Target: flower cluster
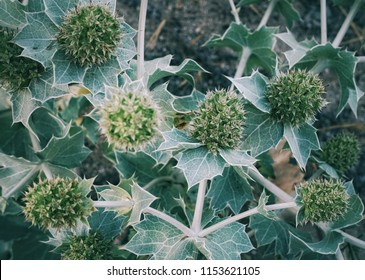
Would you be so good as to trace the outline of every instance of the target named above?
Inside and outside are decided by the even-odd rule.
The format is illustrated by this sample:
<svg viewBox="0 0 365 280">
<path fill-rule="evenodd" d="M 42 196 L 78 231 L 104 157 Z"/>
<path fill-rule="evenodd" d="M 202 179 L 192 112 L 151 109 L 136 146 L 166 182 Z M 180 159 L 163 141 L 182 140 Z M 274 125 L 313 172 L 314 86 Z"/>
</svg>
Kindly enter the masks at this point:
<svg viewBox="0 0 365 280">
<path fill-rule="evenodd" d="M 299 126 L 314 118 L 315 114 L 321 109 L 324 103 L 322 96 L 324 92 L 324 87 L 321 80 L 316 74 L 302 70 L 296 70 L 277 76 L 274 80 L 269 83 L 266 93 L 266 97 L 271 107 L 270 113 L 273 119 L 277 121 L 290 124 L 294 126 Z"/>
<path fill-rule="evenodd" d="M 345 214 L 347 210 L 349 197 L 343 184 L 340 180 L 313 180 L 315 181 L 310 181 L 303 184 L 297 189 L 297 199 L 298 203 L 301 207 L 301 211 L 303 214 L 303 222 L 332 222 L 337 220 Z"/>
<path fill-rule="evenodd" d="M 114 50 L 115 50 L 121 38 L 120 22 L 111 13 L 106 7 L 91 4 L 86 6 L 79 6 L 69 12 L 65 18 L 65 21 L 57 35 L 57 41 L 59 44 L 71 58 L 82 66 L 91 66 L 97 64 L 101 64 L 109 60 Z"/>
<path fill-rule="evenodd" d="M 350 167 L 355 165 L 358 162 L 360 153 L 360 145 L 358 140 L 356 136 L 352 134 L 348 133 L 340 133 L 326 142 L 324 146 L 321 154 L 321 158 L 336 169 L 341 172 L 346 172 Z"/>
<path fill-rule="evenodd" d="M 204 101 L 199 106 L 191 125 L 191 135 L 205 145 L 211 152 L 216 153 L 218 148 L 227 149 L 233 149 L 238 147 L 242 141 L 245 121 L 245 113 L 242 102 L 234 91 L 221 90 L 217 90 L 213 92 L 208 92 Z"/>
<path fill-rule="evenodd" d="M 75 227 L 79 220 L 84 220 L 94 210 L 91 199 L 87 198 L 80 189 L 78 180 L 66 179 L 57 177 L 58 178 L 41 181 L 34 183 L 33 187 L 29 188 L 24 197 L 25 205 L 23 211 L 27 220 L 42 228 L 52 228 Z"/>
</svg>

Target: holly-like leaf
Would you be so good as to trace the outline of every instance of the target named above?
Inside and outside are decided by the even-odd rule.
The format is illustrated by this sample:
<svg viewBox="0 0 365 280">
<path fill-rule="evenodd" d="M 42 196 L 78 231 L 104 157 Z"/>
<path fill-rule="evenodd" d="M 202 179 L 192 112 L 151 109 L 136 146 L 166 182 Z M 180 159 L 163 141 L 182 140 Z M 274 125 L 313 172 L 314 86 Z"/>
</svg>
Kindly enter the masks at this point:
<svg viewBox="0 0 365 280">
<path fill-rule="evenodd" d="M 115 52 L 121 71 L 120 72 L 124 70 L 130 69 L 130 67 L 129 63 L 133 57 L 137 54 L 136 49 L 133 38 L 135 37 L 136 31 L 131 26 L 124 22 L 125 21 L 121 19 L 120 18 L 121 22 L 120 29 L 121 27 L 122 38 Z"/>
<path fill-rule="evenodd" d="M 180 113 L 189 113 L 197 109 L 198 109 L 199 103 L 203 101 L 205 99 L 205 95 L 197 90 L 195 89 L 194 89 L 191 94 L 186 96 L 180 97 L 176 97 L 174 101 L 173 106 L 176 111 Z"/>
<path fill-rule="evenodd" d="M 79 0 L 65 0 L 61 1 L 53 0 L 48 0 L 44 2 L 47 10 L 47 14 L 52 21 L 58 26 L 61 26 L 68 11 L 74 8 L 78 5 Z M 87 3 L 88 4 L 91 2 Z"/>
<path fill-rule="evenodd" d="M 104 210 L 109 211 L 115 211 L 117 212 L 119 216 L 121 216 L 127 213 L 132 209 L 132 205 L 131 198 L 130 194 L 119 185 L 118 186 L 110 185 L 109 184 L 109 188 L 101 191 L 100 190 L 99 194 L 104 200 L 109 201 L 122 201 L 131 202 L 130 207 L 124 207 L 126 206 L 121 207 L 109 208 L 108 207 Z M 125 183 L 130 184 L 129 180 L 126 181 L 128 182 L 122 182 L 122 184 Z"/>
<path fill-rule="evenodd" d="M 38 108 L 40 104 L 36 101 L 32 99 L 32 95 L 28 88 L 26 88 L 18 92 L 13 92 L 11 96 L 11 100 L 13 105 L 13 122 L 16 123 L 20 122 L 26 127 L 29 129 L 29 119 L 32 113 Z"/>
<path fill-rule="evenodd" d="M 222 210 L 228 207 L 236 214 L 238 214 L 244 204 L 248 201 L 253 199 L 252 190 L 250 185 L 247 180 L 238 175 L 234 168 L 230 167 L 225 169 L 222 176 L 217 177 L 213 179 L 206 197 L 210 198 L 210 204 L 212 208 L 218 210 Z"/>
<path fill-rule="evenodd" d="M 344 228 L 356 224 L 363 220 L 364 205 L 358 195 L 351 195 L 349 199 L 349 204 L 347 209 L 343 216 L 333 223 L 329 225 L 332 230 Z"/>
<path fill-rule="evenodd" d="M 246 153 L 248 152 L 244 151 L 236 150 L 232 150 L 218 149 L 219 151 L 219 155 L 225 160 L 228 165 L 233 166 L 248 166 L 253 165 L 256 161 L 257 160 Z"/>
<path fill-rule="evenodd" d="M 90 226 L 90 230 L 94 232 L 97 232 L 103 235 L 106 240 L 108 240 L 112 239 L 120 233 L 122 229 L 125 219 L 125 218 L 126 217 L 117 215 L 117 213 L 110 211 L 102 211 L 100 208 L 98 211 L 94 211 L 88 218 L 88 222 Z"/>
<path fill-rule="evenodd" d="M 307 123 L 299 127 L 292 127 L 291 125 L 287 124 L 284 125 L 284 136 L 287 141 L 290 147 L 294 157 L 298 163 L 301 168 L 305 169 L 308 159 L 312 150 L 316 150 L 320 149 L 319 141 L 316 133 L 316 129 L 312 126 Z"/>
<path fill-rule="evenodd" d="M 26 19 L 24 11 L 24 6 L 20 4 L 20 2 L 16 0 L 1 0 L 0 3 L 0 26 L 16 29 L 21 27 L 26 24 Z"/>
<path fill-rule="evenodd" d="M 199 143 L 196 139 L 192 138 L 182 131 L 175 128 L 174 127 L 171 131 L 167 131 L 162 133 L 163 137 L 165 141 L 159 146 L 158 150 L 163 150 L 182 149 L 197 148 L 203 145 L 204 144 Z"/>
<path fill-rule="evenodd" d="M 82 83 L 86 72 L 86 68 L 78 65 L 68 58 L 66 54 L 62 50 L 58 50 L 54 55 L 52 59 L 53 66 L 54 72 L 54 83 L 58 85 L 66 85 L 72 83 Z M 88 81 L 90 87 L 92 85 L 92 79 L 90 76 Z"/>
<path fill-rule="evenodd" d="M 134 203 L 131 215 L 130 214 L 129 224 L 135 224 L 139 222 L 140 220 L 141 215 L 144 210 L 152 204 L 152 202 L 156 200 L 157 198 L 136 184 L 135 183 L 132 187 L 132 198 Z"/>
<path fill-rule="evenodd" d="M 313 158 L 318 164 L 318 168 L 319 168 L 324 171 L 330 176 L 337 179 L 339 178 L 339 176 L 335 168 L 330 165 L 324 161 L 323 161 L 316 157 L 313 157 Z"/>
<path fill-rule="evenodd" d="M 2 188 L 2 196 L 5 198 L 13 197 L 17 197 L 23 189 L 25 187 L 35 178 L 38 173 L 40 169 L 38 163 L 34 163 L 26 160 L 22 158 L 18 158 L 0 153 L 0 185 Z"/>
<path fill-rule="evenodd" d="M 189 188 L 202 181 L 205 180 L 211 179 L 217 176 L 222 175 L 224 168 L 225 164 L 225 160 L 218 154 L 216 155 L 212 153 L 205 147 L 200 147 L 198 148 L 185 150 L 181 155 L 176 166 L 178 168 L 182 170 L 187 180 Z"/>
<path fill-rule="evenodd" d="M 212 260 L 240 260 L 240 254 L 249 252 L 254 248 L 251 243 L 249 236 L 246 234 L 244 225 L 236 222 L 215 231 L 204 238 L 197 238 L 197 246 L 200 251 L 204 254 L 207 259 Z"/>
<path fill-rule="evenodd" d="M 29 57 L 39 62 L 44 66 L 49 65 L 49 61 L 56 52 L 56 45 L 54 36 L 58 30 L 54 24 L 44 12 L 37 12 L 33 13 L 26 13 L 27 23 L 17 35 L 14 39 L 16 43 L 20 46 L 24 48 L 21 56 Z"/>
<path fill-rule="evenodd" d="M 265 26 L 251 33 L 248 28 L 242 24 L 232 23 L 230 26 L 222 36 L 215 35 L 208 40 L 205 44 L 205 46 L 218 48 L 227 47 L 239 52 L 246 48 L 250 51 L 250 56 L 247 62 L 247 69 L 253 69 L 258 66 L 259 66 L 266 70 L 267 72 L 272 73 L 276 63 L 276 54 L 272 50 L 274 42 L 274 34 L 278 30 L 275 28 L 269 28 Z"/>
</svg>

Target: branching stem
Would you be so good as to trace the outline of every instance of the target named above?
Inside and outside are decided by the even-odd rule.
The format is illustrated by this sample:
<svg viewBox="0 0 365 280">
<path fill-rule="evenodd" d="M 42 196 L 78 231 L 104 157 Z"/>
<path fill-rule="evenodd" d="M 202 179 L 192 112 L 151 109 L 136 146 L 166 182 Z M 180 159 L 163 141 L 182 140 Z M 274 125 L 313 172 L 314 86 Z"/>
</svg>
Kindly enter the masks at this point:
<svg viewBox="0 0 365 280">
<path fill-rule="evenodd" d="M 141 79 L 143 77 L 144 73 L 144 54 L 145 34 L 145 29 L 147 10 L 148 4 L 148 0 L 141 0 L 139 19 L 138 29 L 137 46 L 137 79 Z"/>
<path fill-rule="evenodd" d="M 239 15 L 233 0 L 229 0 L 229 1 L 231 8 L 231 12 L 235 19 L 235 22 L 238 24 L 242 23 L 241 22 L 240 17 L 239 19 Z"/>
<path fill-rule="evenodd" d="M 259 29 L 267 24 L 268 21 L 274 9 L 276 4 L 277 4 L 278 0 L 271 0 L 271 1 L 264 14 L 259 24 L 257 29 Z"/>
<path fill-rule="evenodd" d="M 195 233 L 196 233 L 200 232 L 201 228 L 201 224 L 203 211 L 205 194 L 207 185 L 207 181 L 205 180 L 204 180 L 199 183 L 199 187 L 197 196 L 195 208 L 193 221 L 191 226 L 191 230 Z"/>
<path fill-rule="evenodd" d="M 326 44 L 327 42 L 327 21 L 326 4 L 326 0 L 320 0 L 321 18 L 321 44 Z"/>
</svg>

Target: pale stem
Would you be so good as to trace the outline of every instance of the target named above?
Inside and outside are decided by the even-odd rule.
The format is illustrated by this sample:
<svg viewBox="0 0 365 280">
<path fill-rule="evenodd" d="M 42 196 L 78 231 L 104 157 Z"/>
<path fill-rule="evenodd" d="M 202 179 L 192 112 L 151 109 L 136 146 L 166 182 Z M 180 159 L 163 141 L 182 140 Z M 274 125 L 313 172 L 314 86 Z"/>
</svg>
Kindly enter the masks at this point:
<svg viewBox="0 0 365 280">
<path fill-rule="evenodd" d="M 237 78 L 240 78 L 243 74 L 245 68 L 248 60 L 251 54 L 251 50 L 248 48 L 243 48 L 240 60 L 238 65 L 237 68 L 236 72 L 234 76 L 235 80 Z M 232 82 L 232 84 L 230 90 L 233 90 L 234 86 Z"/>
<path fill-rule="evenodd" d="M 338 48 L 341 43 L 351 23 L 358 11 L 364 0 L 356 0 L 352 6 L 349 12 L 335 38 L 333 42 L 333 47 Z"/>
<path fill-rule="evenodd" d="M 327 42 L 327 21 L 326 4 L 326 0 L 320 0 L 321 18 L 321 44 L 326 44 Z"/>
<path fill-rule="evenodd" d="M 360 63 L 365 63 L 365 56 L 358 56 L 357 58 L 357 62 Z"/>
<path fill-rule="evenodd" d="M 172 225 L 178 229 L 187 236 L 193 236 L 195 235 L 193 231 L 183 224 L 172 217 L 162 212 L 150 207 L 147 208 L 143 210 L 145 211 L 142 212 L 147 213 L 153 215 L 167 222 Z"/>
<path fill-rule="evenodd" d="M 338 251 L 337 249 L 335 256 L 336 254 L 336 259 L 339 260 L 345 260 L 345 259 L 340 248 L 338 248 Z"/>
<path fill-rule="evenodd" d="M 107 208 L 118 208 L 127 207 L 131 207 L 133 206 L 133 202 L 127 199 L 123 200 L 113 201 L 93 201 L 93 205 L 94 207 Z"/>
<path fill-rule="evenodd" d="M 355 237 L 341 230 L 337 230 L 335 231 L 341 234 L 341 235 L 345 237 L 345 241 L 360 248 L 365 250 L 365 241 Z"/>
<path fill-rule="evenodd" d="M 139 19 L 138 29 L 137 46 L 137 79 L 141 79 L 143 77 L 144 73 L 144 52 L 145 36 L 145 32 L 146 16 L 147 12 L 148 0 L 141 0 Z"/>
<path fill-rule="evenodd" d="M 224 220 L 205 229 L 199 232 L 198 237 L 203 237 L 207 235 L 234 222 L 253 215 L 259 213 L 258 207 L 253 208 L 237 215 L 235 215 Z M 284 209 L 290 208 L 297 207 L 297 204 L 294 202 L 288 202 L 284 203 L 276 204 L 265 206 L 265 210 L 270 211 Z"/>
<path fill-rule="evenodd" d="M 272 13 L 274 8 L 278 1 L 279 0 L 271 0 L 271 1 L 264 14 L 263 17 L 260 22 L 257 29 L 259 29 L 267 24 L 268 21 Z"/>
<path fill-rule="evenodd" d="M 235 21 L 238 25 L 239 23 L 240 25 L 241 21 L 239 17 L 238 12 L 235 5 L 233 0 L 229 0 L 229 1 L 231 8 L 231 12 L 235 19 Z"/>
<path fill-rule="evenodd" d="M 34 151 L 40 151 L 41 149 L 40 143 L 39 141 L 34 134 L 30 131 L 29 132 L 29 133 L 32 144 Z M 53 179 L 53 176 L 51 171 L 48 166 L 44 163 L 42 163 L 41 166 L 41 168 L 47 179 Z"/>
<path fill-rule="evenodd" d="M 161 176 L 163 177 L 156 178 L 151 181 L 142 188 L 146 190 L 147 190 L 154 186 L 155 185 L 162 182 L 171 181 L 172 179 L 172 177 L 170 176 Z"/>
<path fill-rule="evenodd" d="M 201 228 L 201 223 L 203 211 L 205 194 L 207 185 L 207 181 L 205 180 L 204 180 L 199 183 L 199 185 L 198 192 L 196 202 L 193 220 L 191 227 L 191 230 L 196 233 L 200 232 Z"/>
</svg>

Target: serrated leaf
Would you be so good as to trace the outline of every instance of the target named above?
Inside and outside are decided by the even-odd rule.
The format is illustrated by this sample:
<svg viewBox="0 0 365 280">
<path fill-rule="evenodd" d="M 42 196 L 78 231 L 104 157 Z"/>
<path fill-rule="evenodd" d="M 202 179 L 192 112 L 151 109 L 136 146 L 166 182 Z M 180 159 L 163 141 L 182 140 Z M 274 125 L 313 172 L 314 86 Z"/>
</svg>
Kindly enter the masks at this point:
<svg viewBox="0 0 365 280">
<path fill-rule="evenodd" d="M 157 199 L 157 198 L 150 193 L 139 186 L 137 185 L 139 184 L 134 184 L 131 191 L 132 193 L 132 198 L 134 203 L 133 207 L 132 212 L 129 219 L 129 224 L 134 224 L 139 223 L 142 212 L 151 205 L 153 201 Z"/>
<path fill-rule="evenodd" d="M 66 85 L 72 83 L 82 83 L 86 72 L 86 68 L 78 65 L 68 58 L 66 54 L 62 50 L 58 50 L 54 55 L 52 59 L 53 66 L 54 72 L 54 83 L 58 85 Z"/>
<path fill-rule="evenodd" d="M 317 242 L 308 242 L 299 237 L 294 235 L 290 232 L 290 239 L 295 239 L 302 243 L 304 245 L 309 249 L 314 252 L 322 254 L 335 254 L 339 248 L 342 243 L 344 243 L 345 238 L 339 233 L 335 232 L 329 232 L 321 241 Z"/>
<path fill-rule="evenodd" d="M 125 216 L 118 216 L 117 213 L 111 211 L 107 211 L 97 210 L 99 211 L 94 211 L 88 218 L 88 222 L 90 226 L 90 230 L 94 232 L 97 232 L 103 235 L 105 239 L 109 240 L 112 239 L 118 235 L 121 231 L 125 220 Z"/>
<path fill-rule="evenodd" d="M 159 146 L 158 150 L 166 150 L 179 149 L 183 149 L 196 148 L 201 146 L 204 144 L 199 143 L 196 139 L 192 138 L 182 131 L 175 128 L 174 128 L 170 131 L 162 132 L 162 135 L 165 141 Z"/>
<path fill-rule="evenodd" d="M 79 166 L 82 161 L 87 157 L 90 152 L 90 150 L 84 146 L 84 137 L 83 132 L 80 128 L 77 132 L 72 135 L 69 134 L 69 130 L 61 137 L 57 137 L 53 136 L 49 142 L 46 147 L 36 153 L 40 159 L 45 162 L 48 162 L 55 165 L 59 165 L 64 167 L 71 168 Z"/>
<path fill-rule="evenodd" d="M 282 1 L 278 1 L 275 8 L 279 11 L 279 13 L 283 15 L 286 21 L 289 28 L 292 28 L 295 21 L 300 20 L 300 16 L 299 13 L 294 7 L 292 3 L 292 1 L 284 0 L 280 0 Z"/>
<path fill-rule="evenodd" d="M 319 141 L 316 133 L 316 129 L 312 126 L 307 123 L 297 128 L 287 124 L 284 125 L 284 136 L 288 143 L 290 147 L 294 157 L 298 163 L 301 168 L 305 169 L 308 159 L 312 150 L 316 150 L 320 149 Z"/>
<path fill-rule="evenodd" d="M 0 153 L 0 185 L 2 188 L 2 196 L 5 198 L 13 197 L 17 197 L 23 189 L 25 187 L 36 177 L 40 168 L 37 164 L 26 160 L 21 158 L 18 158 Z"/>
<path fill-rule="evenodd" d="M 68 12 L 70 10 L 76 7 L 79 1 L 80 0 L 65 0 L 61 1 L 53 0 L 48 0 L 44 2 L 46 7 L 46 12 L 49 17 L 56 25 L 61 26 L 64 21 L 64 19 L 63 19 Z"/>
<path fill-rule="evenodd" d="M 258 203 L 257 208 L 258 213 L 267 218 L 275 220 L 276 218 L 276 214 L 272 211 L 268 211 L 266 208 L 266 206 L 269 200 L 269 196 L 266 195 L 265 191 L 263 191 L 260 196 Z"/>
<path fill-rule="evenodd" d="M 109 185 L 109 188 L 101 191 L 99 194 L 104 200 L 109 201 L 131 201 L 131 197 L 129 193 L 125 190 L 119 186 L 117 186 Z M 132 202 L 130 207 L 106 208 L 105 210 L 110 211 L 115 211 L 117 212 L 119 216 L 123 215 L 129 212 L 132 208 Z"/>
<path fill-rule="evenodd" d="M 32 95 L 28 88 L 26 88 L 18 92 L 13 92 L 11 96 L 12 105 L 13 121 L 15 123 L 21 122 L 23 125 L 29 129 L 29 119 L 32 113 L 38 108 L 40 104 L 36 101 L 32 99 Z"/>
<path fill-rule="evenodd" d="M 217 177 L 213 179 L 206 197 L 210 198 L 210 204 L 212 208 L 218 210 L 222 210 L 228 207 L 236 214 L 238 214 L 244 204 L 248 201 L 253 199 L 252 190 L 250 185 L 247 180 L 238 175 L 234 168 L 229 167 L 225 169 L 222 176 Z"/>
<path fill-rule="evenodd" d="M 39 62 L 44 66 L 49 65 L 49 61 L 55 53 L 56 51 L 55 35 L 58 31 L 57 27 L 53 23 L 44 12 L 36 12 L 34 13 L 26 13 L 27 21 L 27 25 L 25 25 L 19 33 L 15 36 L 14 41 L 20 46 L 24 48 L 21 56 L 29 57 Z"/>
<path fill-rule="evenodd" d="M 359 197 L 358 195 L 352 195 L 349 199 L 349 204 L 347 210 L 341 218 L 331 224 L 330 223 L 330 228 L 333 230 L 344 228 L 358 223 L 363 220 L 363 218 L 364 206 L 362 201 Z"/>
<path fill-rule="evenodd" d="M 235 79 L 233 78 L 228 78 L 238 90 L 242 94 L 244 98 L 251 102 L 256 108 L 263 112 L 268 113 L 270 112 L 270 107 L 268 102 L 265 96 L 268 80 L 265 76 L 256 71 L 249 77 L 243 77 Z"/>
<path fill-rule="evenodd" d="M 330 177 L 338 179 L 339 177 L 339 176 L 335 168 L 334 168 L 330 165 L 324 161 L 321 160 L 315 157 L 312 158 L 318 163 L 318 168 L 319 168 L 328 174 Z"/>
<path fill-rule="evenodd" d="M 200 182 L 204 180 L 212 179 L 217 176 L 222 175 L 225 166 L 225 162 L 223 158 L 219 155 L 215 155 L 209 151 L 206 147 L 198 147 L 200 148 L 190 149 L 184 151 L 178 161 L 176 167 L 182 170 L 187 180 L 189 188 Z"/>
<path fill-rule="evenodd" d="M 176 97 L 173 103 L 173 106 L 176 111 L 182 113 L 190 113 L 190 112 L 198 109 L 199 103 L 203 101 L 205 99 L 205 95 L 199 91 L 195 89 L 194 89 L 190 95 L 181 97 Z"/>
<path fill-rule="evenodd" d="M 241 260 L 240 254 L 249 252 L 254 248 L 252 244 L 248 235 L 246 234 L 244 225 L 236 222 L 215 231 L 207 236 L 203 239 L 197 239 L 197 246 L 200 251 L 204 254 L 207 259 L 212 260 Z"/>
<path fill-rule="evenodd" d="M 219 151 L 219 155 L 225 160 L 228 165 L 233 166 L 248 166 L 253 165 L 256 161 L 257 160 L 246 153 L 248 152 L 244 151 L 236 150 L 232 150 L 218 149 Z"/>
<path fill-rule="evenodd" d="M 0 3 L 0 26 L 16 29 L 26 24 L 26 19 L 24 11 L 24 7 L 19 1 L 15 0 L 1 0 Z"/>
<path fill-rule="evenodd" d="M 271 148 L 276 147 L 282 137 L 284 133 L 284 126 L 280 123 L 276 122 L 271 118 L 269 114 L 263 112 L 250 105 L 245 106 L 246 115 L 244 135 L 244 139 L 242 147 L 244 149 L 250 150 L 252 156 L 257 156 L 267 151 Z"/>
<path fill-rule="evenodd" d="M 133 38 L 135 37 L 136 31 L 129 25 L 122 20 L 120 27 L 121 27 L 122 38 L 115 52 L 119 65 L 121 70 L 125 70 L 130 69 L 129 61 L 134 57 L 137 53 Z"/>
</svg>

